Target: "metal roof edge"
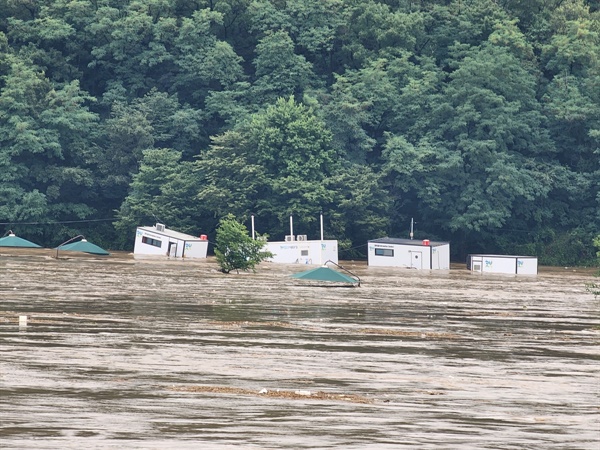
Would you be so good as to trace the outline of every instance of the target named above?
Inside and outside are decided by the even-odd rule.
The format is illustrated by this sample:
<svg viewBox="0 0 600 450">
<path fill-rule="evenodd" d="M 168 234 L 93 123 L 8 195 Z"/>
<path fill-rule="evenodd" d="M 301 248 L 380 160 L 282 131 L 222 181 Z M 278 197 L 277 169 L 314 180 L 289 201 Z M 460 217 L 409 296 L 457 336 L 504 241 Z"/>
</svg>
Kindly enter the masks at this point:
<svg viewBox="0 0 600 450">
<path fill-rule="evenodd" d="M 451 242 L 441 241 L 429 241 L 428 245 L 423 243 L 423 240 L 403 238 L 395 238 L 385 237 L 383 238 L 373 239 L 368 241 L 368 243 L 395 244 L 393 245 L 407 245 L 422 246 L 426 247 L 430 246 L 432 247 L 444 245 L 449 245 Z"/>
<path fill-rule="evenodd" d="M 515 255 L 509 255 L 489 254 L 468 254 L 469 257 L 474 257 L 472 256 L 479 257 L 485 257 L 506 258 L 523 258 L 536 259 L 539 257 L 535 256 Z"/>
<path fill-rule="evenodd" d="M 137 229 L 140 230 L 151 232 L 158 235 L 162 236 L 175 238 L 181 240 L 188 241 L 192 241 L 209 242 L 206 240 L 204 240 L 199 237 L 191 235 L 174 230 L 167 228 L 163 231 L 159 231 L 153 226 L 138 226 Z"/>
</svg>

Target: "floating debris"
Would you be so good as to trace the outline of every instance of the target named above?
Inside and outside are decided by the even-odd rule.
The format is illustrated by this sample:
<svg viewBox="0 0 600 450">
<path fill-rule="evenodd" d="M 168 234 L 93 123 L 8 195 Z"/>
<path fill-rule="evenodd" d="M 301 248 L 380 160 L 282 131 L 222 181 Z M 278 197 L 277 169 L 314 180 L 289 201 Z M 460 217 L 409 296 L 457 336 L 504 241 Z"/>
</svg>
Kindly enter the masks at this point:
<svg viewBox="0 0 600 450">
<path fill-rule="evenodd" d="M 302 390 L 290 391 L 280 390 L 270 391 L 264 388 L 259 391 L 249 389 L 221 386 L 170 386 L 169 390 L 180 392 L 201 393 L 231 394 L 236 395 L 258 395 L 273 398 L 278 398 L 292 400 L 303 400 L 307 399 L 333 401 L 341 401 L 353 403 L 368 404 L 374 403 L 373 399 L 364 396 L 353 394 L 342 394 L 330 393 L 319 391 L 310 391 Z"/>
<path fill-rule="evenodd" d="M 299 328 L 289 323 L 278 321 L 266 321 L 262 322 L 254 321 L 253 322 L 247 321 L 209 321 L 208 324 L 225 328 L 232 328 L 255 327 L 282 328 Z"/>
<path fill-rule="evenodd" d="M 407 331 L 394 329 L 384 328 L 365 328 L 358 330 L 359 333 L 370 334 L 385 335 L 420 338 L 425 339 L 425 338 L 444 339 L 461 339 L 463 338 L 459 335 L 452 333 L 425 332 L 425 333 L 418 331 Z"/>
<path fill-rule="evenodd" d="M 293 394 L 304 396 L 311 396 L 311 391 L 303 390 L 297 390 L 293 392 L 295 393 Z"/>
</svg>

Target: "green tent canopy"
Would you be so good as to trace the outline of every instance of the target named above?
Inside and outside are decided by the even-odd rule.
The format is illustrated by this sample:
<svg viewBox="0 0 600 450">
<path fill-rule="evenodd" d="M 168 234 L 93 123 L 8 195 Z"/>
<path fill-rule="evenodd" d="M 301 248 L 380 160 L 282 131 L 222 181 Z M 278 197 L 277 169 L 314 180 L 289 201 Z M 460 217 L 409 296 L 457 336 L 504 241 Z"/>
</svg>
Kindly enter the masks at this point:
<svg viewBox="0 0 600 450">
<path fill-rule="evenodd" d="M 41 248 L 41 246 L 25 239 L 18 237 L 10 231 L 10 234 L 1 238 L 0 239 L 0 247 L 15 247 L 36 248 Z"/>
<path fill-rule="evenodd" d="M 68 251 L 78 251 L 98 255 L 109 255 L 110 253 L 98 246 L 94 244 L 89 242 L 84 238 L 84 239 L 57 247 L 57 255 L 59 250 Z"/>
<path fill-rule="evenodd" d="M 306 271 L 291 275 L 292 278 L 296 278 L 306 280 L 337 282 L 356 284 L 360 285 L 360 280 L 349 276 L 332 269 L 326 266 L 322 266 L 317 268 L 311 269 Z"/>
</svg>

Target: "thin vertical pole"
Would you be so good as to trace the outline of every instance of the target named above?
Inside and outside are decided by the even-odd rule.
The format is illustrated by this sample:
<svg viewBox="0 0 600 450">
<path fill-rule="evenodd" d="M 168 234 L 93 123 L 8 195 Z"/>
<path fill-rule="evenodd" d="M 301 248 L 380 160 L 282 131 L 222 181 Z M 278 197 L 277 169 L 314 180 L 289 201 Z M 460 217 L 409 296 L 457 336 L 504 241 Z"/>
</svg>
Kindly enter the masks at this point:
<svg viewBox="0 0 600 450">
<path fill-rule="evenodd" d="M 252 235 L 252 239 L 255 240 L 255 228 L 254 219 L 254 215 L 251 215 L 251 225 Z"/>
<path fill-rule="evenodd" d="M 414 228 L 414 220 L 415 219 L 411 218 L 411 223 L 410 234 L 410 238 L 412 241 L 414 234 L 413 232 Z"/>
<path fill-rule="evenodd" d="M 294 236 L 293 231 L 293 219 L 291 213 L 290 216 L 290 235 L 293 236 Z M 293 240 L 293 237 L 292 238 Z"/>
<path fill-rule="evenodd" d="M 321 212 L 320 217 L 320 237 L 321 239 L 319 251 L 319 265 L 322 265 L 323 242 L 324 237 L 323 228 L 323 215 Z"/>
<path fill-rule="evenodd" d="M 322 242 L 324 238 L 323 225 L 323 215 L 321 212 L 320 217 L 320 234 L 321 240 Z"/>
</svg>

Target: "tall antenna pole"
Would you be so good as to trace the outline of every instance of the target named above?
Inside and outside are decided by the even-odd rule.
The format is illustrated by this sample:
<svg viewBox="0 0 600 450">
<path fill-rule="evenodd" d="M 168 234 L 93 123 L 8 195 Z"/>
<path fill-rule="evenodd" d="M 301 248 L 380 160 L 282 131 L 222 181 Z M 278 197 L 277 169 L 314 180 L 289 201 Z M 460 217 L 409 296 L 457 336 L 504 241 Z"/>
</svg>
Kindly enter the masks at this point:
<svg viewBox="0 0 600 450">
<path fill-rule="evenodd" d="M 255 240 L 255 229 L 254 216 L 252 213 L 251 218 L 251 225 L 252 235 L 252 239 Z"/>
<path fill-rule="evenodd" d="M 292 214 L 290 214 L 290 235 L 293 236 L 293 221 Z M 292 238 L 293 240 L 293 237 Z"/>
<path fill-rule="evenodd" d="M 414 236 L 414 220 L 415 219 L 411 218 L 411 222 L 410 235 L 410 239 L 412 240 Z"/>
<path fill-rule="evenodd" d="M 320 237 L 322 242 L 324 238 L 323 216 L 323 215 L 324 214 L 320 213 Z"/>
<path fill-rule="evenodd" d="M 323 226 L 323 215 L 321 211 L 320 216 L 320 237 L 321 239 L 319 251 L 319 265 L 322 265 L 323 242 L 324 237 Z"/>
</svg>

